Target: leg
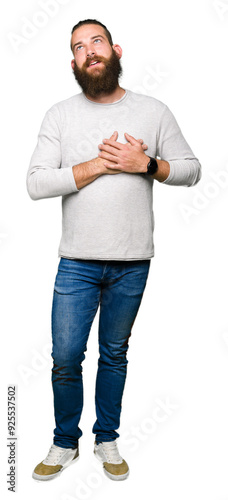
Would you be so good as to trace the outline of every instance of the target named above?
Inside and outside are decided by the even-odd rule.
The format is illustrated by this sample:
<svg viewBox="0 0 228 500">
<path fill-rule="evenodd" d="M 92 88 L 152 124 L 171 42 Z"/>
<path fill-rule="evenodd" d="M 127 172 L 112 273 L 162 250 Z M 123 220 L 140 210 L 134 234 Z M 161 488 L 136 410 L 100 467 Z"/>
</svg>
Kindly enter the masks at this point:
<svg viewBox="0 0 228 500">
<path fill-rule="evenodd" d="M 87 261 L 78 261 L 61 258 L 55 283 L 52 312 L 53 358 L 52 380 L 54 397 L 54 407 L 56 426 L 54 433 L 54 444 L 63 448 L 74 448 L 82 434 L 81 430 L 78 426 L 80 420 L 83 404 L 82 362 L 85 358 L 86 345 L 93 320 L 99 304 L 100 294 L 100 287 L 97 282 L 95 273 Z"/>
<path fill-rule="evenodd" d="M 100 357 L 98 363 L 98 369 L 96 385 L 96 409 L 97 419 L 92 430 L 96 435 L 96 442 L 113 441 L 120 435 L 116 431 L 120 423 L 120 418 L 122 398 L 125 383 L 127 366 L 127 361 L 126 356 L 128 348 L 128 341 L 131 334 L 131 329 L 139 308 L 145 287 L 150 265 L 150 261 L 138 261 L 134 262 L 119 262 L 112 267 L 111 275 L 111 279 L 108 280 L 108 271 L 103 287 L 101 299 L 99 329 L 99 341 Z"/>
</svg>

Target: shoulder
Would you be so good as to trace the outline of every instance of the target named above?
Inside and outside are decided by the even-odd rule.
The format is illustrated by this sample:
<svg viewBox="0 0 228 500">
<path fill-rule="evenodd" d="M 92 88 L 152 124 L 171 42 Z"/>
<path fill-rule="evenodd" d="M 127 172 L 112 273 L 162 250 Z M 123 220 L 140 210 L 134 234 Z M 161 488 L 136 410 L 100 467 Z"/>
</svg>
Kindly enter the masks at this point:
<svg viewBox="0 0 228 500">
<path fill-rule="evenodd" d="M 82 92 L 64 100 L 58 102 L 53 105 L 48 109 L 47 114 L 51 114 L 55 116 L 57 118 L 56 119 L 60 118 L 66 113 L 72 112 L 73 109 L 79 105 L 82 101 Z"/>
<path fill-rule="evenodd" d="M 167 109 L 167 105 L 161 101 L 151 96 L 146 95 L 137 93 L 130 90 L 128 90 L 129 98 L 130 98 L 132 102 L 138 103 L 138 105 L 148 107 L 156 110 L 162 112 L 166 109 Z"/>
</svg>

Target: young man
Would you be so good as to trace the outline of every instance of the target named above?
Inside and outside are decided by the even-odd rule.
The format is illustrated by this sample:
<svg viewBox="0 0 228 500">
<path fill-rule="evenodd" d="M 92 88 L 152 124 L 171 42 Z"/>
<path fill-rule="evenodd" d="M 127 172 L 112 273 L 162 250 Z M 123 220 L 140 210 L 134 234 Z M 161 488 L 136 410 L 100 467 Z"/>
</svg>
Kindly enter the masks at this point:
<svg viewBox="0 0 228 500">
<path fill-rule="evenodd" d="M 153 256 L 153 226 L 152 191 L 154 179 L 165 184 L 192 186 L 200 180 L 200 165 L 184 138 L 172 114 L 165 104 L 151 97 L 136 94 L 119 86 L 121 71 L 120 59 L 122 54 L 120 46 L 113 43 L 110 33 L 103 24 L 95 20 L 86 20 L 78 23 L 72 30 L 71 47 L 74 57 L 71 63 L 75 77 L 83 92 L 55 105 L 47 112 L 41 127 L 38 143 L 31 160 L 27 180 L 28 191 L 32 199 L 62 196 L 63 221 L 62 234 L 59 250 L 60 261 L 55 283 L 52 312 L 53 362 L 52 377 L 56 426 L 54 433 L 54 442 L 46 458 L 34 470 L 33 477 L 42 481 L 58 476 L 64 468 L 75 461 L 79 455 L 78 441 L 82 434 L 79 424 L 83 405 L 82 363 L 91 326 L 97 310 L 100 305 L 99 330 L 99 356 L 95 398 L 97 418 L 92 430 L 95 435 L 95 455 L 103 463 L 104 471 L 111 479 L 118 480 L 125 479 L 129 473 L 128 465 L 118 452 L 116 440 L 118 436 L 123 391 L 126 377 L 128 342 L 133 324 L 139 308 L 148 275 L 150 260 Z"/>
</svg>

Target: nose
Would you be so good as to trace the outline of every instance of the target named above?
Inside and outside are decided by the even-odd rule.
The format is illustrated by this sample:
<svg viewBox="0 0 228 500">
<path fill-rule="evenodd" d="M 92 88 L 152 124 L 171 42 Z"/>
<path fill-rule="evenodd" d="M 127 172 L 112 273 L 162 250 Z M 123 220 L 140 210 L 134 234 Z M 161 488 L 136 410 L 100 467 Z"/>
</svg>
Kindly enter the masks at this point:
<svg viewBox="0 0 228 500">
<path fill-rule="evenodd" d="M 91 48 L 92 49 L 88 48 L 87 51 L 87 58 L 92 58 L 95 54 L 94 50 Z"/>
</svg>

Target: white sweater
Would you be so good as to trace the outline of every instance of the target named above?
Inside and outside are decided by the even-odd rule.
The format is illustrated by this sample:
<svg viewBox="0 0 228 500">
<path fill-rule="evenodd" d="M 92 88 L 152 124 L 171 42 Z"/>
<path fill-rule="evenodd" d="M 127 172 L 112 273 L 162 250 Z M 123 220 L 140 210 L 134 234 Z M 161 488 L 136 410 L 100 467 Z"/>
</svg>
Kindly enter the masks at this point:
<svg viewBox="0 0 228 500">
<path fill-rule="evenodd" d="M 167 106 L 154 98 L 127 91 L 120 101 L 108 104 L 96 103 L 87 99 L 83 92 L 53 106 L 45 115 L 40 131 L 37 145 L 31 159 L 27 177 L 27 187 L 30 197 L 34 200 L 62 196 L 62 236 L 59 248 L 59 256 L 74 259 L 125 260 L 140 260 L 149 259 L 154 255 L 153 234 L 154 225 L 153 208 L 153 178 L 147 175 L 123 173 L 116 175 L 103 175 L 78 191 L 71 167 L 98 156 L 98 146 L 105 138 L 109 138 L 116 129 L 118 133 L 118 141 L 125 143 L 124 132 L 128 133 L 137 139 L 141 138 L 148 146 L 147 155 L 168 161 L 170 165 L 170 174 L 164 183 L 174 185 L 191 186 L 197 183 L 201 176 L 201 166 L 184 138 L 176 120 Z"/>
</svg>

